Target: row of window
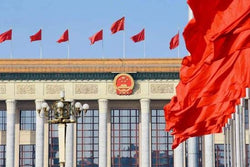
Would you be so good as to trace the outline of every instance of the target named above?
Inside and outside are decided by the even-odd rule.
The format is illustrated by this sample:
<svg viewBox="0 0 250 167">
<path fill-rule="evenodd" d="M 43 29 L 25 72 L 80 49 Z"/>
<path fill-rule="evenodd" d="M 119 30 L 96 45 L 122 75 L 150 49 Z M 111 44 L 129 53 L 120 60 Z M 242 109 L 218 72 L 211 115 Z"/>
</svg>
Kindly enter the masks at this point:
<svg viewBox="0 0 250 167">
<path fill-rule="evenodd" d="M 35 166 L 35 145 L 20 145 L 19 148 L 19 166 Z M 76 156 L 78 157 L 77 162 L 78 162 L 77 166 L 98 166 L 98 155 L 95 156 L 93 152 L 91 151 L 85 155 L 84 152 L 80 152 L 80 155 Z M 224 167 L 224 145 L 220 144 L 219 145 L 215 145 L 215 167 Z M 6 150 L 5 145 L 0 145 L 0 167 L 4 167 L 5 165 L 5 152 Z M 162 160 L 169 162 L 167 166 L 172 166 L 173 162 L 173 159 L 167 158 L 169 157 L 162 156 L 158 153 L 154 152 L 152 154 L 152 158 L 153 160 L 158 159 L 159 161 L 159 158 L 153 158 L 156 156 L 162 157 Z M 158 161 L 159 162 L 156 161 L 152 162 L 152 166 L 156 167 L 159 166 L 166 166 L 166 164 L 164 164 Z M 123 158 L 119 158 L 119 165 L 114 165 L 117 166 L 126 166 L 123 162 Z M 249 155 L 249 146 L 246 145 L 246 155 Z M 246 159 L 246 165 L 247 167 L 250 163 L 249 158 L 247 161 Z M 58 166 L 58 163 L 57 163 L 53 165 L 52 164 L 49 166 Z M 199 166 L 202 166 L 202 163 L 200 161 Z M 124 163 L 131 163 L 131 161 L 128 161 Z M 90 157 L 84 159 L 83 157 L 87 157 Z M 79 159 L 79 157 L 82 157 L 82 158 Z M 130 166 L 130 165 L 131 164 L 127 165 Z M 80 150 L 79 148 L 78 151 Z"/>
<path fill-rule="evenodd" d="M 111 162 L 112 166 L 116 167 L 139 166 L 139 114 L 139 110 L 111 110 Z M 93 167 L 98 166 L 98 161 L 99 157 L 98 152 L 98 148 L 99 114 L 98 110 L 89 110 L 86 115 L 82 115 L 78 120 L 77 125 L 76 143 L 77 145 L 76 152 L 77 167 L 89 166 Z M 164 131 L 165 127 L 164 110 L 152 110 L 151 115 L 151 147 L 152 167 L 169 166 L 169 167 L 173 166 L 173 150 L 170 148 L 173 140 L 172 136 L 168 133 Z M 57 125 L 53 124 L 49 124 L 49 161 L 48 163 L 50 167 L 59 167 L 58 138 Z M 20 160 L 19 162 L 20 166 L 35 166 L 35 145 L 20 145 L 20 152 L 19 156 Z M 224 159 L 223 145 L 216 145 L 215 150 L 215 162 L 216 167 L 222 166 Z M 30 113 L 33 111 L 28 111 L 19 113 L 25 118 L 20 118 L 20 122 L 27 122 L 27 119 L 32 120 L 31 118 L 36 116 Z M 0 145 L 0 166 L 5 166 L 5 145 Z M 202 155 L 201 154 L 202 144 L 201 138 L 199 138 L 200 148 L 199 156 L 200 162 L 200 167 L 202 164 L 201 160 Z M 35 124 L 35 119 L 32 121 L 28 121 L 28 124 Z M 21 126 L 24 127 L 33 127 L 31 126 Z"/>
</svg>

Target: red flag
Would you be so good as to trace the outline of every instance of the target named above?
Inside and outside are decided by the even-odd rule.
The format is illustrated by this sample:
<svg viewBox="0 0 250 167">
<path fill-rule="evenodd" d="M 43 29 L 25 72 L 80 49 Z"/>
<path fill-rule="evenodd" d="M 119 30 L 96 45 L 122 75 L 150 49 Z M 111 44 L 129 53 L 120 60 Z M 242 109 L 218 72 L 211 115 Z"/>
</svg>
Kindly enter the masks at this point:
<svg viewBox="0 0 250 167">
<path fill-rule="evenodd" d="M 125 17 L 122 17 L 122 18 L 118 20 L 112 24 L 111 29 L 112 34 L 113 34 L 119 31 L 124 30 L 124 27 Z"/>
<path fill-rule="evenodd" d="M 249 72 L 250 63 L 248 60 L 250 52 L 250 30 L 249 17 L 250 13 L 248 0 L 233 0 L 229 2 L 217 0 L 211 1 L 187 0 L 194 13 L 194 18 L 187 25 L 183 34 L 187 48 L 191 55 L 183 59 L 180 74 L 180 81 L 176 89 L 176 96 L 172 98 L 171 102 L 164 107 L 167 131 L 172 129 L 175 140 L 173 144 L 174 149 L 180 143 L 190 137 L 220 132 L 230 116 L 234 111 L 235 105 L 239 103 L 239 99 L 245 96 L 245 88 L 250 86 L 250 70 Z"/>
<path fill-rule="evenodd" d="M 11 40 L 12 38 L 12 29 L 9 30 L 1 34 L 0 35 L 0 43 L 4 42 L 6 40 Z"/>
<path fill-rule="evenodd" d="M 40 29 L 37 33 L 31 36 L 30 37 L 31 42 L 39 40 L 41 40 L 42 36 L 42 30 Z"/>
<path fill-rule="evenodd" d="M 95 43 L 95 42 L 103 39 L 103 30 L 100 30 L 100 31 L 93 35 L 94 36 L 89 37 L 89 39 L 91 43 L 91 45 Z"/>
<path fill-rule="evenodd" d="M 170 47 L 168 48 L 172 49 L 176 48 L 179 44 L 179 32 L 171 39 L 170 43 Z"/>
<path fill-rule="evenodd" d="M 135 35 L 130 38 L 135 42 L 139 42 L 144 40 L 145 38 L 145 33 L 144 28 L 142 31 Z"/>
<path fill-rule="evenodd" d="M 67 29 L 60 38 L 57 42 L 59 43 L 68 41 L 69 40 L 68 29 Z"/>
</svg>

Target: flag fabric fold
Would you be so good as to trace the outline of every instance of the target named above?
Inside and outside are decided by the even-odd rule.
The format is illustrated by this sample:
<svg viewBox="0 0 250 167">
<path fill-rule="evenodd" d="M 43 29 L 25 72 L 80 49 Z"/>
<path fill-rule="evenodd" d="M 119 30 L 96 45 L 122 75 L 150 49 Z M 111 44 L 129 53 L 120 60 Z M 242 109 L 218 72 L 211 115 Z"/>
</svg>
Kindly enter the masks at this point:
<svg viewBox="0 0 250 167">
<path fill-rule="evenodd" d="M 171 38 L 173 39 L 171 39 L 169 48 L 172 49 L 173 49 L 179 46 L 179 32 L 173 37 Z"/>
<path fill-rule="evenodd" d="M 145 29 L 142 30 L 142 31 L 135 35 L 131 37 L 132 41 L 136 43 L 137 42 L 139 42 L 145 40 Z"/>
<path fill-rule="evenodd" d="M 30 36 L 30 38 L 31 42 L 39 40 L 43 39 L 42 38 L 42 30 L 41 29 L 35 34 Z"/>
<path fill-rule="evenodd" d="M 122 17 L 122 18 L 113 23 L 111 27 L 111 33 L 114 34 L 119 31 L 124 30 L 125 17 Z"/>
<path fill-rule="evenodd" d="M 0 35 L 0 43 L 4 42 L 6 40 L 11 40 L 12 38 L 12 29 L 9 30 L 1 34 Z"/>
<path fill-rule="evenodd" d="M 59 43 L 69 41 L 69 39 L 68 28 L 59 39 L 57 42 Z"/>
<path fill-rule="evenodd" d="M 194 13 L 194 17 L 185 28 L 183 34 L 187 48 L 191 55 L 183 58 L 182 65 L 180 72 L 180 81 L 176 88 L 176 94 L 164 108 L 167 131 L 172 130 L 174 137 L 174 142 L 171 148 L 176 148 L 180 143 L 191 137 L 220 132 L 227 121 L 235 111 L 235 106 L 239 103 L 239 99 L 245 96 L 245 88 L 250 86 L 250 63 L 249 58 L 250 50 L 250 46 L 249 42 L 250 38 L 250 6 L 248 0 L 242 0 L 222 1 L 218 0 L 210 1 L 188 0 L 190 6 Z"/>
<path fill-rule="evenodd" d="M 91 43 L 91 45 L 95 43 L 96 41 L 103 40 L 103 30 L 100 30 L 100 31 L 93 35 L 94 36 L 89 37 L 89 39 Z"/>
</svg>

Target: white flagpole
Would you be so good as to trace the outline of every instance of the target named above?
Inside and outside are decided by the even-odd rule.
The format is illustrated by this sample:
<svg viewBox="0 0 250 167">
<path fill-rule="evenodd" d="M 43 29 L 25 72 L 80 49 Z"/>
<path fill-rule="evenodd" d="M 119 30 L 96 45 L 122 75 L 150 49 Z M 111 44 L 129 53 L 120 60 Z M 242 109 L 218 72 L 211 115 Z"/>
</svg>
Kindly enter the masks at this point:
<svg viewBox="0 0 250 167">
<path fill-rule="evenodd" d="M 13 57 L 13 45 L 12 41 L 13 37 L 13 30 L 12 32 L 12 37 L 10 43 L 10 59 L 14 58 Z M 12 26 L 10 29 L 12 30 Z"/>
<path fill-rule="evenodd" d="M 178 55 L 178 59 L 179 57 L 179 47 L 178 45 L 177 51 L 178 53 L 177 52 Z"/>
<path fill-rule="evenodd" d="M 123 39 L 123 57 L 125 60 L 126 54 L 126 53 L 125 46 L 126 48 L 125 39 L 125 30 L 124 28 Z"/>
<path fill-rule="evenodd" d="M 145 43 L 146 39 L 144 39 L 144 58 L 146 58 L 146 41 Z"/>
<path fill-rule="evenodd" d="M 178 39 L 179 41 L 178 48 L 177 49 L 178 53 L 178 57 L 179 59 L 180 50 L 179 52 L 180 42 L 180 35 Z M 180 28 L 178 26 L 178 33 L 179 35 L 179 30 Z"/>
<path fill-rule="evenodd" d="M 69 59 L 70 50 L 69 41 L 68 42 L 68 50 L 67 59 Z"/>
<path fill-rule="evenodd" d="M 14 58 L 13 57 L 13 47 L 12 40 L 11 38 L 10 45 L 10 59 Z"/>
<path fill-rule="evenodd" d="M 40 40 L 40 59 L 42 59 L 42 44 Z"/>
<path fill-rule="evenodd" d="M 104 43 L 102 38 L 102 59 L 104 59 Z"/>
</svg>

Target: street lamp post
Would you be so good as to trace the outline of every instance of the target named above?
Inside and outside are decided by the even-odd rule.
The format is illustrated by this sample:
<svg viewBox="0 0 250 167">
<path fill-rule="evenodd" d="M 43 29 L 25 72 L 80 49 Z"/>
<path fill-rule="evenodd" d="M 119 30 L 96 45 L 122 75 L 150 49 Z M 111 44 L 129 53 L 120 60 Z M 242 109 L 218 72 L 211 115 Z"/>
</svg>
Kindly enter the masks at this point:
<svg viewBox="0 0 250 167">
<path fill-rule="evenodd" d="M 60 167 L 64 167 L 65 165 L 65 151 L 66 131 L 66 127 L 67 123 L 75 123 L 76 121 L 80 116 L 82 111 L 86 113 L 89 108 L 89 104 L 83 104 L 82 106 L 80 102 L 65 101 L 65 94 L 63 90 L 60 94 L 60 100 L 59 100 L 55 102 L 49 107 L 48 103 L 44 102 L 40 107 L 38 107 L 37 111 L 40 117 L 44 117 L 48 119 L 48 123 L 54 124 L 58 124 L 58 128 L 59 148 L 59 159 Z"/>
</svg>

